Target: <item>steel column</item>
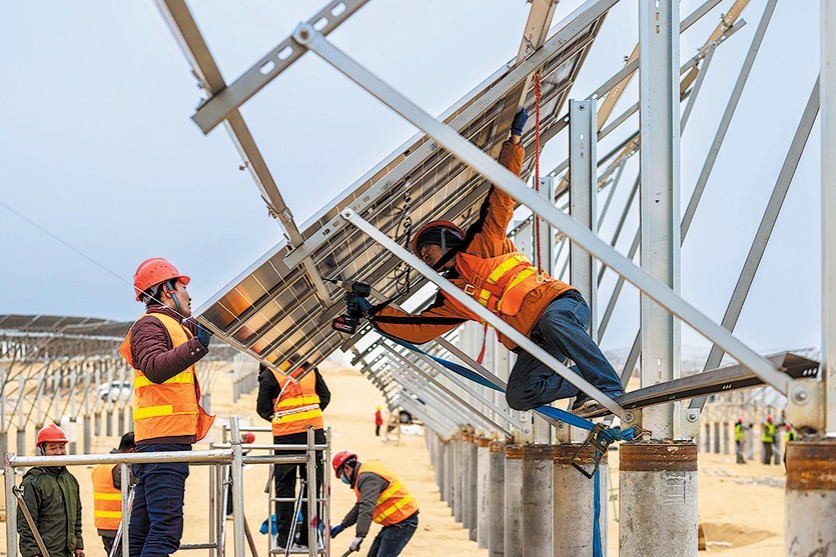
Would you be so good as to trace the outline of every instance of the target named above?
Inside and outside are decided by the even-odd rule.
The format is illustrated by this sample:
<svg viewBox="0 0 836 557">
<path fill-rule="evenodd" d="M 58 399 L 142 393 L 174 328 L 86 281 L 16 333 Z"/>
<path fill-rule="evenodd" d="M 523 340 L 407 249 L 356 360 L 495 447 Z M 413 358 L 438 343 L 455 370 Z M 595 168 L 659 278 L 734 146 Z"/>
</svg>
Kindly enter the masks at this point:
<svg viewBox="0 0 836 557">
<path fill-rule="evenodd" d="M 821 55 L 821 81 L 822 163 L 822 285 L 823 338 L 822 347 L 823 377 L 825 392 L 825 432 L 828 437 L 836 437 L 836 306 L 836 233 L 836 161 L 832 155 L 836 146 L 836 0 L 822 0 Z"/>
</svg>

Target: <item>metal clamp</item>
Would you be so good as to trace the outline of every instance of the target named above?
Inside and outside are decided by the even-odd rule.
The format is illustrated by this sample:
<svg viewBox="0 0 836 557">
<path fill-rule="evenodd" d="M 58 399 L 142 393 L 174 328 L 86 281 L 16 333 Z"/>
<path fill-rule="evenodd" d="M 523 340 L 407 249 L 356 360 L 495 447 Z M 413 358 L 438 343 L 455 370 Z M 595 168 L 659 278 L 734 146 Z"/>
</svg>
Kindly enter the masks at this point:
<svg viewBox="0 0 836 557">
<path fill-rule="evenodd" d="M 614 437 L 602 434 L 608 429 L 605 424 L 599 423 L 594 426 L 587 438 L 572 458 L 571 465 L 589 479 L 592 479 L 594 475 L 597 471 L 601 461 L 609 446 L 615 439 Z M 576 462 L 586 456 L 591 457 L 594 464 L 592 472 L 587 472 L 586 469 Z"/>
</svg>

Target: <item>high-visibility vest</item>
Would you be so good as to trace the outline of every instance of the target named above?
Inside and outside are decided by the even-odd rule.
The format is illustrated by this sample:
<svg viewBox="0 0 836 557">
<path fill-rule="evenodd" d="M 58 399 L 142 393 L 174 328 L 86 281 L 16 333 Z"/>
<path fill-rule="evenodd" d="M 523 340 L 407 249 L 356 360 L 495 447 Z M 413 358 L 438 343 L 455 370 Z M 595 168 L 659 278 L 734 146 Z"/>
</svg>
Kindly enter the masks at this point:
<svg viewBox="0 0 836 557">
<path fill-rule="evenodd" d="M 774 424 L 767 422 L 762 425 L 762 441 L 766 443 L 773 443 L 775 438 L 776 428 Z"/>
<path fill-rule="evenodd" d="M 515 252 L 487 258 L 461 252 L 455 255 L 455 267 L 461 278 L 452 281 L 466 293 L 496 315 L 515 316 L 519 312 L 525 298 L 530 292 L 542 284 L 537 277 L 537 270 L 523 254 Z M 447 300 L 474 320 L 482 322 L 480 318 L 468 310 L 464 306 L 442 291 Z M 550 281 L 555 279 L 544 274 L 543 281 Z"/>
<path fill-rule="evenodd" d="M 135 439 L 137 442 L 152 438 L 183 436 L 195 436 L 198 441 L 208 433 L 215 416 L 209 416 L 199 404 L 200 392 L 195 365 L 192 365 L 160 384 L 155 383 L 146 377 L 142 371 L 134 368 L 134 393 L 133 412 Z M 150 316 L 159 320 L 165 327 L 169 334 L 174 348 L 186 343 L 193 335 L 175 319 L 162 313 L 145 314 L 140 318 Z M 129 331 L 127 336 L 120 346 L 120 354 L 133 366 Z"/>
<path fill-rule="evenodd" d="M 743 425 L 740 423 L 736 423 L 735 426 L 735 441 L 740 441 L 744 439 L 744 432 Z"/>
<path fill-rule="evenodd" d="M 356 473 L 358 478 L 364 473 L 373 473 L 381 477 L 388 482 L 388 486 L 377 498 L 373 515 L 374 522 L 386 526 L 398 523 L 408 518 L 418 511 L 418 505 L 411 493 L 397 476 L 378 463 L 362 463 Z M 355 491 L 358 502 L 360 499 L 360 491 L 355 482 Z"/>
<path fill-rule="evenodd" d="M 114 488 L 112 472 L 115 466 L 106 464 L 99 464 L 92 470 L 92 478 L 94 497 L 94 524 L 97 529 L 117 531 L 122 517 L 121 508 L 121 490 Z"/>
<path fill-rule="evenodd" d="M 282 436 L 306 431 L 309 425 L 318 430 L 324 429 L 324 423 L 320 406 L 320 399 L 316 392 L 316 379 L 315 372 L 311 371 L 295 383 L 282 373 L 274 372 L 275 377 L 281 389 L 280 394 L 274 401 L 274 411 L 272 419 L 272 432 L 274 436 Z M 293 372 L 294 378 L 302 374 L 304 370 L 299 368 Z"/>
<path fill-rule="evenodd" d="M 785 439 L 786 442 L 795 441 L 796 437 L 796 434 L 794 430 L 791 429 L 787 431 L 786 430 Z"/>
</svg>

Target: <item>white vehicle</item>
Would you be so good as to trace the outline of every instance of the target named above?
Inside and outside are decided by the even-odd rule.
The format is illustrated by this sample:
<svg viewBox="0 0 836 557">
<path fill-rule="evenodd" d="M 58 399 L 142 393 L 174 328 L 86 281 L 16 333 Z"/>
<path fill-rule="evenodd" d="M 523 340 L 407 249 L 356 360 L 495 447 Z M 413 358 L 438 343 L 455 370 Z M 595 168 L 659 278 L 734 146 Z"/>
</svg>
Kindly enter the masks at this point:
<svg viewBox="0 0 836 557">
<path fill-rule="evenodd" d="M 99 397 L 103 400 L 113 402 L 120 400 L 126 401 L 130 399 L 133 391 L 133 381 L 113 381 L 112 383 L 100 385 L 98 389 Z"/>
</svg>

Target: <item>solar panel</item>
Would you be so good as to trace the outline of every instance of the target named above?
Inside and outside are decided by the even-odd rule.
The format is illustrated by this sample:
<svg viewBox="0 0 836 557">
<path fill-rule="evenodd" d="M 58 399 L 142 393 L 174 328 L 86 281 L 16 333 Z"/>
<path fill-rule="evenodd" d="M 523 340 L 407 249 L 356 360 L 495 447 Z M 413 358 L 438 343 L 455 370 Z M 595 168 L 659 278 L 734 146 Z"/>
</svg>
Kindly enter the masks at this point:
<svg viewBox="0 0 836 557">
<path fill-rule="evenodd" d="M 297 265 L 304 256 L 309 256 L 320 276 L 326 279 L 361 280 L 370 284 L 387 299 L 402 293 L 404 277 L 395 272 L 400 260 L 358 230 L 343 223 L 339 213 L 349 207 L 390 237 L 406 242 L 408 222 L 413 230 L 434 219 L 449 219 L 465 227 L 476 218 L 478 209 L 489 186 L 480 176 L 426 136 L 419 135 L 404 144 L 303 226 L 303 245 L 290 247 L 284 240 L 203 305 L 197 312 L 227 342 L 256 358 L 274 366 L 306 362 L 317 363 L 342 346 L 344 340 L 329 325 L 342 308 L 342 291 L 332 286 L 329 307 L 323 307 L 316 298 L 314 285 Z M 487 153 L 506 140 L 508 130 L 500 124 L 500 116 L 515 113 L 520 97 L 509 93 L 525 84 L 529 75 L 509 68 L 509 63 L 443 115 L 442 120 Z M 550 129 L 558 124 L 570 89 L 607 13 L 601 8 L 591 22 L 572 36 L 546 42 L 547 58 L 541 66 L 541 134 L 548 137 Z M 527 151 L 523 171 L 526 176 L 534 161 L 534 134 L 532 124 L 522 138 Z M 531 114 L 534 110 L 534 91 L 529 86 L 523 104 Z M 414 273 L 410 280 L 413 290 L 425 282 Z"/>
</svg>

